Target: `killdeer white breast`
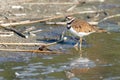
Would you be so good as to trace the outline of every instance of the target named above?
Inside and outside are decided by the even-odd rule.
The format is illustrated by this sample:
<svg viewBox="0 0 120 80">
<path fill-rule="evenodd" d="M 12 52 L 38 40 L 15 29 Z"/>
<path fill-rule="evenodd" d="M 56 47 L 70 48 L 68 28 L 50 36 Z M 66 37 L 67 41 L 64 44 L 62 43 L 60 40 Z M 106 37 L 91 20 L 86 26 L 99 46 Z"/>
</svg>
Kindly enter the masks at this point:
<svg viewBox="0 0 120 80">
<path fill-rule="evenodd" d="M 75 48 L 77 46 L 81 47 L 80 48 L 81 51 L 82 43 L 82 39 L 83 37 L 95 32 L 108 32 L 106 30 L 98 28 L 98 27 L 91 25 L 87 22 L 86 21 L 75 18 L 75 17 L 68 16 L 65 18 L 67 22 L 67 30 L 73 34 L 74 35 L 79 37 L 80 38 L 79 41 L 75 44 Z M 80 43 L 80 44 L 79 45 L 79 43 Z"/>
</svg>

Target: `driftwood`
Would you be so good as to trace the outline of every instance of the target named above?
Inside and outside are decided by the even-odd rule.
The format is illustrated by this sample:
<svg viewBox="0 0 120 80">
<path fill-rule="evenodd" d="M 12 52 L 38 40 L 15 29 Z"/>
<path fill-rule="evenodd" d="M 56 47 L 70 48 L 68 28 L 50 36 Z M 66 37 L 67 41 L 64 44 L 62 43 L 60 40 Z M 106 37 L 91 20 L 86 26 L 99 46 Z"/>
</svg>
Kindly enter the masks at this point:
<svg viewBox="0 0 120 80">
<path fill-rule="evenodd" d="M 13 52 L 29 52 L 36 53 L 40 53 L 45 54 L 43 53 L 50 54 L 59 54 L 63 52 L 55 51 L 47 51 L 35 50 L 27 50 L 15 49 L 0 49 L 0 51 L 4 51 Z"/>
</svg>

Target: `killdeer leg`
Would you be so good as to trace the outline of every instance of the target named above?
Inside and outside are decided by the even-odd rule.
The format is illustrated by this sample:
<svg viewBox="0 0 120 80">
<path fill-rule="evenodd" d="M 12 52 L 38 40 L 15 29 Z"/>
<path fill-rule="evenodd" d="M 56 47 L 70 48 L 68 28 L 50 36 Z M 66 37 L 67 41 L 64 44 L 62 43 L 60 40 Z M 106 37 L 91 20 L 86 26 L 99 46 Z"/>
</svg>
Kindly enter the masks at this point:
<svg viewBox="0 0 120 80">
<path fill-rule="evenodd" d="M 78 41 L 74 46 L 74 47 L 78 47 L 79 43 Z"/>
<path fill-rule="evenodd" d="M 79 42 L 80 40 L 80 45 L 79 46 L 81 52 L 82 48 L 81 50 L 82 46 L 82 37 L 81 36 Z"/>
<path fill-rule="evenodd" d="M 82 48 L 81 50 L 82 46 L 82 38 L 81 36 L 79 40 L 74 46 L 76 50 L 80 50 L 81 52 Z"/>
<path fill-rule="evenodd" d="M 78 50 L 79 40 L 74 46 L 74 47 L 78 52 L 79 48 Z"/>
<path fill-rule="evenodd" d="M 66 32 L 66 28 L 62 33 L 60 37 L 60 40 L 64 40 L 64 36 Z"/>
</svg>

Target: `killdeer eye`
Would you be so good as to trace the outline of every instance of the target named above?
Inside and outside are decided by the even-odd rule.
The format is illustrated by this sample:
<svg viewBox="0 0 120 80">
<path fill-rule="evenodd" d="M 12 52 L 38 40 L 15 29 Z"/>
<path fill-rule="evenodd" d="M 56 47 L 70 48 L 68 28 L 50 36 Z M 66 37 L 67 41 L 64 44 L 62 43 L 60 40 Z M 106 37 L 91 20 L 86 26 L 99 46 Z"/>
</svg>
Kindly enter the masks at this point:
<svg viewBox="0 0 120 80">
<path fill-rule="evenodd" d="M 65 19 L 68 19 L 68 17 L 65 17 Z"/>
</svg>

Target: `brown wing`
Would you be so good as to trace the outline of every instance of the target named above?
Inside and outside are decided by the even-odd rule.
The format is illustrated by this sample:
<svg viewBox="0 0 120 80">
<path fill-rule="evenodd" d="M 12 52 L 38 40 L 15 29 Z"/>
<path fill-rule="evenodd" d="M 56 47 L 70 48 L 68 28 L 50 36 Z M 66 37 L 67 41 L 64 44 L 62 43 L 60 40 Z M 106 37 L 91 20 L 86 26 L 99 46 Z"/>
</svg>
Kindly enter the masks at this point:
<svg viewBox="0 0 120 80">
<path fill-rule="evenodd" d="M 75 19 L 72 23 L 71 25 L 73 29 L 74 28 L 77 32 L 93 32 L 98 30 L 98 27 L 93 26 L 91 25 L 87 22 L 83 20 L 77 19 Z"/>
</svg>

